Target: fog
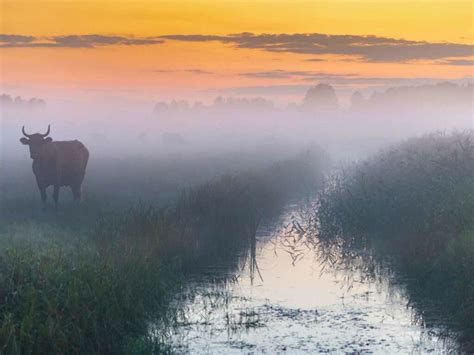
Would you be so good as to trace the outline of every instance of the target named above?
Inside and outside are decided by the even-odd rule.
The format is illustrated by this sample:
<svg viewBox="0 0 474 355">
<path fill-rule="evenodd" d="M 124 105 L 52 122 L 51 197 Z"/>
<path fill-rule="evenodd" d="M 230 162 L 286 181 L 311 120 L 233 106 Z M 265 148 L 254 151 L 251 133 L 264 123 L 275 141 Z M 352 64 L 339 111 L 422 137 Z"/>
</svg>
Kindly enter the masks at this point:
<svg viewBox="0 0 474 355">
<path fill-rule="evenodd" d="M 280 108 L 276 102 L 261 98 L 219 97 L 209 103 L 183 101 L 159 102 L 140 102 L 118 98 L 97 99 L 93 102 L 75 101 L 60 101 L 23 98 L 14 99 L 4 94 L 1 101 L 1 135 L 3 194 L 8 190 L 4 181 L 17 182 L 21 175 L 29 187 L 35 188 L 28 149 L 19 142 L 23 124 L 28 133 L 44 132 L 51 123 L 51 137 L 55 140 L 79 140 L 87 146 L 91 154 L 86 184 L 96 182 L 102 191 L 111 184 L 108 176 L 121 177 L 120 190 L 133 194 L 139 189 L 147 196 L 145 185 L 159 182 L 172 188 L 181 187 L 226 173 L 270 164 L 306 150 L 320 147 L 328 153 L 334 163 L 360 158 L 378 149 L 403 138 L 438 130 L 447 131 L 473 129 L 473 85 L 444 82 L 425 86 L 397 87 L 365 96 L 354 90 L 350 105 L 342 108 L 337 91 L 330 85 L 320 84 L 309 90 L 300 101 Z"/>
<path fill-rule="evenodd" d="M 399 142 L 406 138 L 437 131 L 465 131 L 473 128 L 473 85 L 442 84 L 393 88 L 367 96 L 354 92 L 349 106 L 341 105 L 337 90 L 323 83 L 312 88 L 298 102 L 285 106 L 262 98 L 220 97 L 209 103 L 181 101 L 161 102 L 137 102 L 130 99 L 106 98 L 88 102 L 1 97 L 0 225 L 2 236 L 0 271 L 4 270 L 5 314 L 15 317 L 14 330 L 31 321 L 46 347 L 53 343 L 77 350 L 76 339 L 83 341 L 82 353 L 120 348 L 128 333 L 142 335 L 152 323 L 156 340 L 180 352 L 187 346 L 190 353 L 227 353 L 244 340 L 256 345 L 245 350 L 313 352 L 327 351 L 408 353 L 413 352 L 458 352 L 457 337 L 444 329 L 452 326 L 452 309 L 462 309 L 455 325 L 472 338 L 468 305 L 472 305 L 472 234 L 454 234 L 473 224 L 472 132 L 465 134 L 434 134 Z M 57 204 L 50 186 L 46 205 L 42 206 L 28 146 L 20 143 L 23 125 L 27 133 L 46 133 L 49 124 L 53 141 L 81 140 L 90 152 L 80 204 L 73 202 L 72 189 L 62 187 Z M 334 167 L 361 159 L 339 175 Z M 43 330 L 45 316 L 53 332 Z M 429 292 L 418 288 L 427 280 Z M 424 305 L 440 303 L 434 310 Z M 6 328 L 8 334 L 23 334 Z M 81 337 L 93 328 L 93 335 Z M 393 149 L 379 150 L 394 143 Z M 363 159 L 376 152 L 372 159 Z"/>
</svg>

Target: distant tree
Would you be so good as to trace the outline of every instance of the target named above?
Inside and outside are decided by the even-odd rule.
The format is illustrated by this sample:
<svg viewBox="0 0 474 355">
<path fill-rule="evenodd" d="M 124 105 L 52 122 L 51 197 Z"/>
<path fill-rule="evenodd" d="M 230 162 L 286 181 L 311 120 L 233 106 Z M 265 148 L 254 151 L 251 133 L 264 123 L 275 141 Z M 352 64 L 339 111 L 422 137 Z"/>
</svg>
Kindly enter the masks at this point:
<svg viewBox="0 0 474 355">
<path fill-rule="evenodd" d="M 260 97 L 250 99 L 246 98 L 238 98 L 232 97 L 224 98 L 220 96 L 215 99 L 210 109 L 220 109 L 233 111 L 248 110 L 252 110 L 273 109 L 274 107 L 273 102 Z"/>
<path fill-rule="evenodd" d="M 254 98 L 250 102 L 253 108 L 260 109 L 273 109 L 274 107 L 274 105 L 272 101 L 264 99 L 265 98 Z"/>
<path fill-rule="evenodd" d="M 331 111 L 335 111 L 339 108 L 338 101 L 335 91 L 333 87 L 327 84 L 319 84 L 314 87 L 309 89 L 306 94 L 303 102 L 303 106 L 308 109 L 314 110 Z"/>
<path fill-rule="evenodd" d="M 183 118 L 189 115 L 203 114 L 215 112 L 226 112 L 239 114 L 239 113 L 251 111 L 266 111 L 276 109 L 272 101 L 260 97 L 252 98 L 226 97 L 217 96 L 211 105 L 206 105 L 201 102 L 197 101 L 192 104 L 186 101 L 178 101 L 174 100 L 169 103 L 163 102 L 156 103 L 153 110 L 153 113 L 162 117 L 171 117 L 177 114 L 184 114 Z"/>
<path fill-rule="evenodd" d="M 170 103 L 169 107 L 171 110 L 183 112 L 184 111 L 189 111 L 190 107 L 190 103 L 185 100 L 174 100 Z"/>
<path fill-rule="evenodd" d="M 6 94 L 2 94 L 0 97 L 0 106 L 5 107 L 17 109 L 34 109 L 43 108 L 46 104 L 44 100 L 38 98 L 24 99 L 20 96 L 18 96 L 13 99 L 10 95 Z"/>
<path fill-rule="evenodd" d="M 28 101 L 27 106 L 32 109 L 41 108 L 45 106 L 45 101 L 41 99 L 36 98 L 32 98 Z"/>
<path fill-rule="evenodd" d="M 157 103 L 156 103 L 153 111 L 155 114 L 160 113 L 166 112 L 169 108 L 168 104 L 165 102 L 159 102 Z"/>
<path fill-rule="evenodd" d="M 3 106 L 11 106 L 13 103 L 13 101 L 10 95 L 4 94 L 3 93 L 0 97 L 0 104 Z"/>
<path fill-rule="evenodd" d="M 16 97 L 15 97 L 14 101 L 14 105 L 18 108 L 22 108 L 24 103 L 23 99 L 19 96 L 18 96 Z"/>
<path fill-rule="evenodd" d="M 217 108 L 223 106 L 225 103 L 225 101 L 223 97 L 221 96 L 217 96 L 219 97 L 216 97 L 213 103 L 213 107 Z"/>
<path fill-rule="evenodd" d="M 298 110 L 299 106 L 298 104 L 294 103 L 289 103 L 286 109 L 289 111 L 294 111 Z"/>
<path fill-rule="evenodd" d="M 365 99 L 363 95 L 358 91 L 356 91 L 352 94 L 351 99 L 351 108 L 354 109 L 358 109 L 364 105 Z"/>
<path fill-rule="evenodd" d="M 193 105 L 193 110 L 195 110 L 200 111 L 204 109 L 205 107 L 203 103 L 199 101 L 196 101 Z"/>
</svg>

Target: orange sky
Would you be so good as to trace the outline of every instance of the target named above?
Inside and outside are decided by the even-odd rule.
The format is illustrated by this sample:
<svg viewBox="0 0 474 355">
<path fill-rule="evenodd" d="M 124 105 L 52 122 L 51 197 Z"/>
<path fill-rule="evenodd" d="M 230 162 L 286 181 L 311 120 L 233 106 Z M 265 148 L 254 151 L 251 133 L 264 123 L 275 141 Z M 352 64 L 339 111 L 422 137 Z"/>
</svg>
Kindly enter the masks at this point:
<svg viewBox="0 0 474 355">
<path fill-rule="evenodd" d="M 261 1 L 167 1 L 147 0 L 129 1 L 95 0 L 0 0 L 0 34 L 33 36 L 37 46 L 25 46 L 3 40 L 4 48 L 0 48 L 1 91 L 17 95 L 49 97 L 117 95 L 156 100 L 162 98 L 204 98 L 214 96 L 231 88 L 297 85 L 309 85 L 321 80 L 322 74 L 335 75 L 338 79 L 322 78 L 336 86 L 354 88 L 374 85 L 382 78 L 424 78 L 457 79 L 473 76 L 473 51 L 468 55 L 451 44 L 473 46 L 473 6 L 471 1 L 291 1 L 285 0 Z M 331 45 L 328 52 L 314 54 L 291 50 L 277 51 L 264 48 L 236 48 L 244 46 L 241 42 L 164 40 L 159 44 L 134 45 L 114 44 L 92 44 L 90 48 L 43 45 L 56 41 L 55 36 L 98 34 L 105 37 L 118 36 L 128 39 L 142 39 L 167 35 L 227 35 L 244 32 L 278 34 L 315 33 L 332 35 L 373 36 L 416 41 L 407 51 L 417 50 L 421 46 L 419 58 L 404 60 L 384 56 L 380 61 L 380 52 L 385 48 L 376 48 L 365 57 L 339 53 L 353 50 L 353 44 Z M 441 55 L 429 45 L 450 43 Z M 423 50 L 437 56 L 426 59 Z M 389 43 L 388 47 L 398 46 L 398 43 Z M 357 48 L 368 45 L 356 43 Z M 328 40 L 337 41 L 337 36 Z M 372 78 L 364 83 L 363 78 Z"/>
</svg>

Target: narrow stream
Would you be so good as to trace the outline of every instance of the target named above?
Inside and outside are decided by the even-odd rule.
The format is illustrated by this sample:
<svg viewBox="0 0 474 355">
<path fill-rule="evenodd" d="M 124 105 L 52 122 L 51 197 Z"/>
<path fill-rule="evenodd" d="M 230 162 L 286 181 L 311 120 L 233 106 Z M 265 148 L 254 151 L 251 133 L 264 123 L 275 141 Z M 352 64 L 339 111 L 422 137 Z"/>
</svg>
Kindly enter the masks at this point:
<svg viewBox="0 0 474 355">
<path fill-rule="evenodd" d="M 202 277 L 195 281 L 190 282 L 180 301 L 185 305 L 170 340 L 174 353 L 273 353 L 277 352 L 346 353 L 441 353 L 453 349 L 454 344 L 448 344 L 445 338 L 439 337 L 441 329 L 427 329 L 414 315 L 402 290 L 389 285 L 387 281 L 369 281 L 356 271 L 335 271 L 322 262 L 320 253 L 312 247 L 291 228 L 292 222 L 301 218 L 297 205 L 289 207 L 276 223 L 262 227 L 258 230 L 255 260 L 257 268 L 252 269 L 246 261 L 238 274 L 225 282 L 209 282 Z"/>
</svg>

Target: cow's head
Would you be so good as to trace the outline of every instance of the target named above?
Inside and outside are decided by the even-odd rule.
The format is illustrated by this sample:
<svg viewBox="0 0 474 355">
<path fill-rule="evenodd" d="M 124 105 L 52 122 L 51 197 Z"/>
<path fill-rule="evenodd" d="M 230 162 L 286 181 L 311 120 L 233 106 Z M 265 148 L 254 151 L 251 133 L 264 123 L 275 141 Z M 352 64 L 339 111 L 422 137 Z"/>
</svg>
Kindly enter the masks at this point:
<svg viewBox="0 0 474 355">
<path fill-rule="evenodd" d="M 20 138 L 20 142 L 25 145 L 28 145 L 30 150 L 30 156 L 33 160 L 39 158 L 43 149 L 44 145 L 52 142 L 52 138 L 48 136 L 50 132 L 50 127 L 48 124 L 48 131 L 44 134 L 37 133 L 35 134 L 27 134 L 23 125 L 22 132 L 25 137 Z"/>
</svg>

